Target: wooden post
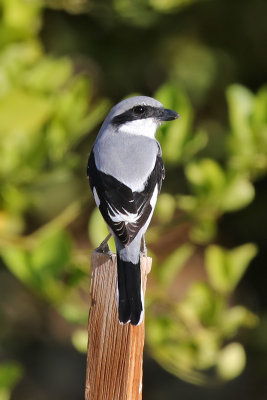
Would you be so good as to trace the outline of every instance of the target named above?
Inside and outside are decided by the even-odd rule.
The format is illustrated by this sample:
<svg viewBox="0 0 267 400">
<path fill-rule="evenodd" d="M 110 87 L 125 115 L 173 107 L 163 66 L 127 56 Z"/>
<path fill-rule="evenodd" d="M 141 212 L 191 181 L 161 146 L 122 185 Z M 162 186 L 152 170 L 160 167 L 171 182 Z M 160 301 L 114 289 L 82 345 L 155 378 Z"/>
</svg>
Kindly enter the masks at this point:
<svg viewBox="0 0 267 400">
<path fill-rule="evenodd" d="M 111 260 L 108 255 L 94 252 L 92 256 L 91 279 L 91 306 L 88 325 L 88 342 L 85 399 L 89 400 L 142 400 L 142 370 L 144 338 L 144 321 L 138 326 L 132 326 L 131 324 L 119 325 L 116 301 L 117 272 L 116 261 L 116 256 Z M 144 294 L 146 286 L 146 276 L 150 271 L 152 262 L 152 258 L 141 257 L 141 266 Z"/>
</svg>

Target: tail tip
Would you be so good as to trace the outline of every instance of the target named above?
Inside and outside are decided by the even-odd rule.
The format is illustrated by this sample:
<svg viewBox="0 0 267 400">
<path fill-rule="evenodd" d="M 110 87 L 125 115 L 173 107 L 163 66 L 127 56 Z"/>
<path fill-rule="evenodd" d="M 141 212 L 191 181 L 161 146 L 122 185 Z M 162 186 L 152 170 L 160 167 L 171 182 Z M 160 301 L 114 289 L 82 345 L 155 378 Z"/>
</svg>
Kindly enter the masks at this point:
<svg viewBox="0 0 267 400">
<path fill-rule="evenodd" d="M 125 325 L 129 323 L 134 326 L 140 326 L 143 321 L 144 314 L 143 309 L 140 314 L 139 312 L 139 315 L 132 315 L 123 318 L 120 314 L 119 317 L 119 324 L 121 325 Z"/>
</svg>

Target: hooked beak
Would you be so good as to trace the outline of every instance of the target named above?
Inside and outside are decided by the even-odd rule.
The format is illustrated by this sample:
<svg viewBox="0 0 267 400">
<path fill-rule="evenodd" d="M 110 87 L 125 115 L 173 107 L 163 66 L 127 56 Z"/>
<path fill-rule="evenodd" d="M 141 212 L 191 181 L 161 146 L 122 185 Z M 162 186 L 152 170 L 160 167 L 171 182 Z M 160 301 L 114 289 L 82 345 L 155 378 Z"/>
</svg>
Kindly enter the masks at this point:
<svg viewBox="0 0 267 400">
<path fill-rule="evenodd" d="M 163 121 L 169 121 L 180 118 L 180 116 L 177 112 L 170 109 L 161 109 L 161 111 L 158 116 L 158 120 Z"/>
</svg>

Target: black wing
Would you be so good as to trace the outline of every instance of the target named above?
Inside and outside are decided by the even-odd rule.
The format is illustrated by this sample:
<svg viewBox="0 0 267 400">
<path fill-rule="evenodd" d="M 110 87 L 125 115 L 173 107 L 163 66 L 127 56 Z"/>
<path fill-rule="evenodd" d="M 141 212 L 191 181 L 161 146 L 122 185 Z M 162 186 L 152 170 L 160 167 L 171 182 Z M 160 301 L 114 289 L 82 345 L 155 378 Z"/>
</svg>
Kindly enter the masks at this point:
<svg viewBox="0 0 267 400">
<path fill-rule="evenodd" d="M 151 173 L 142 192 L 134 192 L 127 186 L 120 182 L 115 178 L 96 169 L 95 160 L 93 149 L 89 157 L 87 169 L 87 173 L 92 191 L 95 189 L 100 202 L 99 209 L 105 221 L 119 239 L 124 245 L 128 245 L 136 236 L 140 229 L 143 227 L 153 210 L 150 203 L 156 184 L 158 187 L 158 192 L 160 192 L 162 180 L 165 176 L 165 172 L 160 149 L 159 150 L 153 171 Z M 124 219 L 130 214 L 133 216 L 132 221 L 127 223 Z"/>
</svg>

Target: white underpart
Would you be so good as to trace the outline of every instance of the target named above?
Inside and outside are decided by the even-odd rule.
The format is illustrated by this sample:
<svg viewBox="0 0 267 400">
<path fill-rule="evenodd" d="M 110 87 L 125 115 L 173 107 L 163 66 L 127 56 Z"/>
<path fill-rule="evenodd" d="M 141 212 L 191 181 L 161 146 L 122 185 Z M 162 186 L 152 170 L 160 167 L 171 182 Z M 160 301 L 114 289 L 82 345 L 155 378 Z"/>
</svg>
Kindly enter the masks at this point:
<svg viewBox="0 0 267 400">
<path fill-rule="evenodd" d="M 141 119 L 127 122 L 119 127 L 118 131 L 131 134 L 138 135 L 146 136 L 150 138 L 154 138 L 157 129 L 159 124 L 154 118 L 144 118 L 146 119 Z"/>
<path fill-rule="evenodd" d="M 95 186 L 93 189 L 93 193 L 94 197 L 97 207 L 99 207 L 100 203 L 100 199 L 99 199 Z"/>
</svg>

